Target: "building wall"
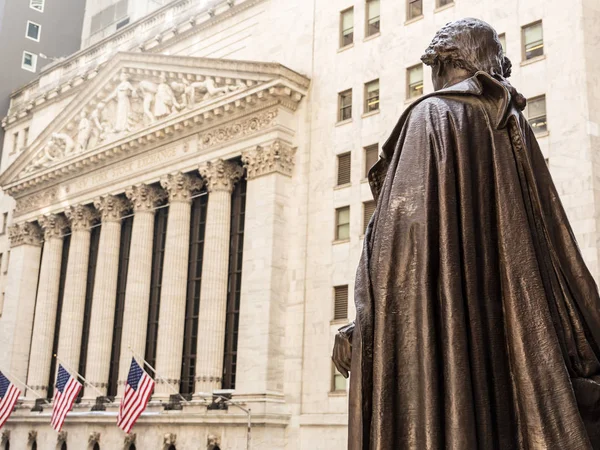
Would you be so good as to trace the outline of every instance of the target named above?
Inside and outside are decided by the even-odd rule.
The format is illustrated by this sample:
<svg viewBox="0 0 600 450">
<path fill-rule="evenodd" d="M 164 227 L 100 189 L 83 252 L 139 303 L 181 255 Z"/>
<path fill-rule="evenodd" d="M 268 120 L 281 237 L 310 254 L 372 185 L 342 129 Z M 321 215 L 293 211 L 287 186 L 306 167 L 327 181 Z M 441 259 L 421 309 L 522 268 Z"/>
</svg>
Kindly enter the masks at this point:
<svg viewBox="0 0 600 450">
<path fill-rule="evenodd" d="M 356 267 L 362 248 L 363 203 L 373 198 L 365 179 L 364 147 L 377 143 L 382 144 L 410 101 L 406 101 L 406 69 L 417 63 L 434 34 L 444 23 L 466 16 L 480 17 L 494 26 L 499 33 L 506 33 L 507 53 L 513 62 L 512 84 L 528 98 L 546 94 L 549 132 L 538 137 L 587 263 L 598 280 L 598 217 L 600 210 L 598 152 L 600 148 L 600 98 L 599 35 L 600 9 L 593 0 L 579 0 L 567 11 L 559 0 L 495 1 L 458 0 L 448 7 L 436 8 L 435 0 L 423 0 L 424 18 L 407 23 L 405 3 L 381 1 L 381 35 L 364 38 L 365 3 L 361 0 L 321 0 L 307 1 L 267 0 L 208 25 L 195 35 L 162 42 L 146 50 L 174 55 L 279 62 L 311 78 L 311 89 L 305 102 L 297 112 L 297 153 L 289 205 L 279 213 L 291 218 L 287 249 L 275 249 L 289 266 L 281 282 L 287 289 L 287 298 L 281 316 L 285 325 L 283 338 L 285 411 L 291 416 L 284 437 L 264 435 L 257 440 L 274 448 L 299 449 L 345 449 L 347 394 L 332 391 L 331 351 L 336 330 L 346 321 L 333 321 L 333 286 L 349 284 L 349 320 L 354 316 L 352 292 Z M 103 53 L 89 41 L 91 55 L 85 64 L 104 63 L 118 50 L 134 50 L 168 27 L 166 20 L 143 34 L 124 38 Z M 533 62 L 521 62 L 521 26 L 543 20 L 545 56 Z M 355 32 L 353 47 L 339 50 L 339 12 L 354 6 Z M 363 115 L 363 84 L 374 79 L 380 79 L 380 112 Z M 334 243 L 335 207 L 351 206 L 350 240 Z M 45 128 L 69 100 L 36 111 L 31 122 L 32 139 Z M 336 188 L 337 154 L 352 152 L 352 173 L 350 186 Z M 353 88 L 353 121 L 337 124 L 338 92 Z M 185 443 L 182 448 L 195 448 L 194 433 L 205 434 L 207 430 L 189 430 L 176 422 L 152 435 L 152 441 L 175 428 Z M 72 68 L 62 67 L 43 75 L 54 82 L 73 76 Z M 81 440 L 96 426 L 84 423 L 72 433 Z M 101 2 L 89 2 L 85 22 L 106 4 Z M 116 429 L 100 425 L 109 442 L 117 442 Z M 425 69 L 424 92 L 431 92 L 430 69 Z M 28 118 L 9 125 L 9 132 L 28 125 Z M 224 448 L 241 448 L 242 433 Z M 30 424 L 19 426 L 17 434 L 24 437 Z M 10 139 L 6 137 L 4 155 L 10 147 Z M 0 330 L 13 328 L 4 324 L 0 317 Z M 265 261 L 274 261 L 274 255 L 266 255 Z"/>
</svg>

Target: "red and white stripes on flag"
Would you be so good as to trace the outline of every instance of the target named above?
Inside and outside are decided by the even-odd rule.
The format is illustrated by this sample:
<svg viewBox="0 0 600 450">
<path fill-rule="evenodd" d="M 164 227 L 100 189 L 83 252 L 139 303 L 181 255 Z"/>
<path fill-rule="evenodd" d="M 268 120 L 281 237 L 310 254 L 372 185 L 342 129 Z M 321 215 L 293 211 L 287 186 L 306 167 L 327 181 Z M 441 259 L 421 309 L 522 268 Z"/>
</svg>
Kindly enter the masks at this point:
<svg viewBox="0 0 600 450">
<path fill-rule="evenodd" d="M 141 368 L 133 357 L 129 373 L 123 398 L 121 403 L 117 420 L 117 424 L 126 434 L 130 432 L 139 417 L 145 409 L 152 394 L 155 383 L 153 379 Z"/>
<path fill-rule="evenodd" d="M 12 413 L 19 396 L 21 393 L 19 389 L 13 384 L 0 372 L 0 429 L 1 429 Z"/>
<path fill-rule="evenodd" d="M 59 365 L 57 380 L 55 388 L 53 409 L 52 413 L 51 422 L 52 427 L 58 432 L 60 432 L 67 414 L 72 408 L 75 401 L 82 387 L 82 385 L 65 370 L 62 365 Z"/>
</svg>

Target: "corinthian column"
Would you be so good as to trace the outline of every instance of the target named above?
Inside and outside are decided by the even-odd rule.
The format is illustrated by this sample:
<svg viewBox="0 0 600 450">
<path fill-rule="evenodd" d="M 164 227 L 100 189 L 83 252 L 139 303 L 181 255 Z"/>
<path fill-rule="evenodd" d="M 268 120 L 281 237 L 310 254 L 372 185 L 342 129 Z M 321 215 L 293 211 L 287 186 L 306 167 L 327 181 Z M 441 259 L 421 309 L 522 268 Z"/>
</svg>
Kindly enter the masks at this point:
<svg viewBox="0 0 600 450">
<path fill-rule="evenodd" d="M 177 172 L 161 179 L 161 185 L 168 191 L 170 207 L 167 225 L 159 318 L 156 361 L 156 369 L 168 382 L 178 389 L 180 380 L 183 346 L 188 267 L 191 209 L 191 195 L 202 187 L 202 182 L 197 178 Z M 162 381 L 158 380 L 156 391 L 158 395 L 167 396 L 172 392 Z"/>
<path fill-rule="evenodd" d="M 58 357 L 71 368 L 77 369 L 79 364 L 84 317 L 91 234 L 90 228 L 98 218 L 97 212 L 89 206 L 75 205 L 67 208 L 65 213 L 70 222 L 72 232 L 66 274 L 61 323 L 61 331 L 59 336 Z"/>
<path fill-rule="evenodd" d="M 62 216 L 52 214 L 41 217 L 38 220 L 44 232 L 44 243 L 36 304 L 27 383 L 39 396 L 46 397 L 47 393 L 51 362 L 53 356 L 52 351 L 56 323 L 64 232 L 67 228 L 67 220 Z M 36 398 L 34 392 L 28 391 L 27 397 Z"/>
<path fill-rule="evenodd" d="M 119 397 L 123 394 L 124 388 L 131 362 L 132 353 L 144 357 L 145 350 L 151 281 L 155 207 L 167 196 L 165 192 L 157 188 L 141 184 L 127 189 L 126 194 L 133 206 L 134 215 L 126 290 L 119 371 Z"/>
<path fill-rule="evenodd" d="M 123 199 L 110 195 L 95 199 L 94 204 L 101 214 L 102 225 L 100 236 L 91 314 L 88 355 L 86 369 L 86 379 L 106 396 L 108 384 L 112 341 L 115 312 L 121 230 L 121 221 L 124 214 L 130 208 Z M 92 399 L 96 394 L 94 390 L 86 389 L 85 398 Z"/>
<path fill-rule="evenodd" d="M 34 318 L 36 290 L 38 279 L 43 239 L 41 230 L 38 225 L 26 222 L 10 226 L 9 231 L 9 237 L 11 248 L 10 263 L 7 278 L 4 309 L 3 314 L 6 324 L 15 324 L 15 328 L 10 330 L 2 330 L 11 341 L 7 342 L 5 348 L 12 348 L 11 352 L 4 353 L 6 360 L 2 361 L 10 370 L 11 374 L 23 381 L 27 378 L 30 348 Z"/>
<path fill-rule="evenodd" d="M 284 340 L 284 313 L 287 297 L 288 234 L 290 215 L 288 210 L 291 194 L 290 179 L 294 165 L 294 150 L 284 142 L 278 140 L 268 146 L 260 147 L 243 153 L 242 158 L 248 173 L 246 201 L 251 207 L 247 208 L 245 218 L 245 235 L 243 253 L 243 264 L 239 329 L 238 333 L 236 390 L 242 394 L 251 394 L 283 391 Z M 252 245 L 253 242 L 261 242 L 260 246 Z"/>
<path fill-rule="evenodd" d="M 226 319 L 231 210 L 231 195 L 235 185 L 243 175 L 243 168 L 234 163 L 218 160 L 214 163 L 210 162 L 200 165 L 199 172 L 205 181 L 209 195 L 206 224 L 199 315 L 198 324 L 196 378 L 196 391 L 209 392 L 220 388 L 223 368 L 224 346 Z"/>
</svg>

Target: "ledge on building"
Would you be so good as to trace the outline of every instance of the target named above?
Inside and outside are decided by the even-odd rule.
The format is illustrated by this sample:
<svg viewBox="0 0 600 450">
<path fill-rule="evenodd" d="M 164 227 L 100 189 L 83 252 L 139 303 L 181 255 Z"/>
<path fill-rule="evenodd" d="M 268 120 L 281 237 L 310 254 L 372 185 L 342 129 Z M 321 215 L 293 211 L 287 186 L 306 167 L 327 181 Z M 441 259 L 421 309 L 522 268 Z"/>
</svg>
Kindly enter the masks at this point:
<svg viewBox="0 0 600 450">
<path fill-rule="evenodd" d="M 337 185 L 332 189 L 337 190 L 341 190 L 345 189 L 349 187 L 351 187 L 352 183 L 350 182 L 351 183 L 346 183 L 341 185 Z"/>
<path fill-rule="evenodd" d="M 366 118 L 374 116 L 380 114 L 380 109 L 378 109 L 373 111 L 365 113 L 362 114 L 362 118 Z"/>
<path fill-rule="evenodd" d="M 409 25 L 419 21 L 423 19 L 424 17 L 424 15 L 422 14 L 420 15 L 415 17 L 409 20 L 405 21 L 404 26 Z"/>
<path fill-rule="evenodd" d="M 455 6 L 455 2 L 454 1 L 446 5 L 439 7 L 438 6 L 435 10 L 434 8 L 434 13 L 436 13 L 444 11 L 449 9 Z"/>
<path fill-rule="evenodd" d="M 551 134 L 550 133 L 549 131 L 545 131 L 545 132 L 539 134 L 535 134 L 536 139 L 539 139 L 547 137 Z"/>
<path fill-rule="evenodd" d="M 334 245 L 338 245 L 343 244 L 350 243 L 350 239 L 348 238 L 349 239 L 335 240 L 331 243 Z"/>
<path fill-rule="evenodd" d="M 340 53 L 350 49 L 354 47 L 354 42 L 352 43 L 347 45 L 343 47 L 338 48 L 337 53 Z"/>
<path fill-rule="evenodd" d="M 342 126 L 347 124 L 352 123 L 353 119 L 354 118 L 350 118 L 345 120 L 336 122 L 335 126 L 338 127 L 338 126 Z"/>
<path fill-rule="evenodd" d="M 546 54 L 527 60 L 521 62 L 520 65 L 521 67 L 529 65 L 546 59 Z"/>
<path fill-rule="evenodd" d="M 417 97 L 410 98 L 405 100 L 405 105 L 409 105 L 413 103 L 422 97 L 424 95 L 420 95 Z"/>
<path fill-rule="evenodd" d="M 330 391 L 328 394 L 329 397 L 346 397 L 348 394 L 348 392 L 346 391 Z"/>
<path fill-rule="evenodd" d="M 363 42 L 367 42 L 375 39 L 381 36 L 381 32 L 378 32 L 374 34 L 366 37 L 364 38 Z"/>
</svg>

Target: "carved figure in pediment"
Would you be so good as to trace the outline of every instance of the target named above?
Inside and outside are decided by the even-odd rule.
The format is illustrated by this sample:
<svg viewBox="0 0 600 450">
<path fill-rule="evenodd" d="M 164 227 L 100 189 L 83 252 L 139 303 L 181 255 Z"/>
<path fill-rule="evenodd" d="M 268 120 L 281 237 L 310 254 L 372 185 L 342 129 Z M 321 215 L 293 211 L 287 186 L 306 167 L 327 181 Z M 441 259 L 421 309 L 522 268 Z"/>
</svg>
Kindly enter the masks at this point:
<svg viewBox="0 0 600 450">
<path fill-rule="evenodd" d="M 170 83 L 170 85 L 180 105 L 180 110 L 188 106 L 187 96 L 186 93 L 186 89 L 189 83 L 174 81 Z"/>
<path fill-rule="evenodd" d="M 171 87 L 167 82 L 167 78 L 163 75 L 161 75 L 154 102 L 154 116 L 158 119 L 169 115 L 181 109 L 181 106 L 177 100 Z"/>
<path fill-rule="evenodd" d="M 197 81 L 189 84 L 186 90 L 188 100 L 188 104 L 192 106 L 196 104 L 197 93 L 202 94 L 202 102 L 212 97 L 219 95 L 223 95 L 230 92 L 229 87 L 225 86 L 218 86 L 213 77 L 206 77 L 204 81 Z"/>
<path fill-rule="evenodd" d="M 144 115 L 150 123 L 153 123 L 156 119 L 152 111 L 152 107 L 157 90 L 157 85 L 147 80 L 143 80 L 137 85 L 142 95 L 143 103 L 143 109 Z"/>
<path fill-rule="evenodd" d="M 40 154 L 30 165 L 25 171 L 27 173 L 40 169 L 49 167 L 63 159 L 74 154 L 76 144 L 70 136 L 62 133 L 53 133 L 50 139 L 42 149 Z"/>
<path fill-rule="evenodd" d="M 80 115 L 80 119 L 78 127 L 77 143 L 79 152 L 83 152 L 87 150 L 90 140 L 92 136 L 93 125 L 91 121 L 89 120 L 85 111 L 82 111 Z"/>
<path fill-rule="evenodd" d="M 113 93 L 106 98 L 106 103 L 116 99 L 117 105 L 113 128 L 115 132 L 132 131 L 129 123 L 131 111 L 132 111 L 131 98 L 137 95 L 137 91 L 131 83 L 127 74 L 123 72 L 120 77 L 121 81 Z"/>
</svg>

